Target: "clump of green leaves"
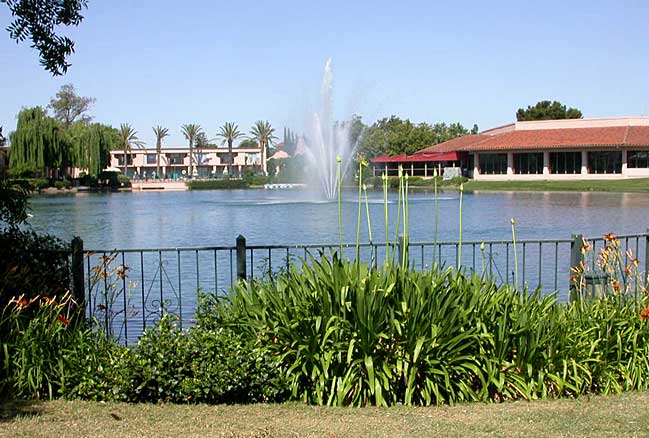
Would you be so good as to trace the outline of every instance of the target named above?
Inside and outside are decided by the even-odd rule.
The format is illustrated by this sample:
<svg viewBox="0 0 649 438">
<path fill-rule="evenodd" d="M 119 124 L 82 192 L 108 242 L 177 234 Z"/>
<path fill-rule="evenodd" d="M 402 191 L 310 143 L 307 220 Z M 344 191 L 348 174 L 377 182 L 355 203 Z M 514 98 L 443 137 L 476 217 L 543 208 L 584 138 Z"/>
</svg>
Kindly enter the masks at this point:
<svg viewBox="0 0 649 438">
<path fill-rule="evenodd" d="M 583 308 L 575 303 L 561 304 L 554 297 L 498 286 L 487 277 L 467 274 L 453 269 L 417 272 L 397 263 L 383 266 L 381 270 L 341 260 L 335 255 L 310 260 L 300 267 L 294 266 L 274 279 L 239 283 L 219 312 L 227 326 L 256 340 L 261 356 L 271 358 L 290 384 L 292 397 L 310 403 L 334 405 L 391 405 L 400 403 L 422 405 L 475 401 L 495 401 L 552 397 L 649 388 L 649 328 L 633 304 L 623 300 L 595 300 Z"/>
</svg>

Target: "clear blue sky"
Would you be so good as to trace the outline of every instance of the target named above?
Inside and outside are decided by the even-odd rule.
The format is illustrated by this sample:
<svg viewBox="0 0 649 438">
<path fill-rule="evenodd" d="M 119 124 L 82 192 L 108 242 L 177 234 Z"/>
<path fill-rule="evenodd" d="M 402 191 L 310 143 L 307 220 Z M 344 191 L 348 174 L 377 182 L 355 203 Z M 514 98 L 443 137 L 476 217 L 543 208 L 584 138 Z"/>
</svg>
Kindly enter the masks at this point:
<svg viewBox="0 0 649 438">
<path fill-rule="evenodd" d="M 77 42 L 68 75 L 55 79 L 39 66 L 37 53 L 26 43 L 15 45 L 6 32 L 0 37 L 1 73 L 0 123 L 7 132 L 15 129 L 15 116 L 22 106 L 46 105 L 62 84 L 73 83 L 81 94 L 98 99 L 92 111 L 95 120 L 116 125 L 129 121 L 149 145 L 153 145 L 152 125 L 160 124 L 171 128 L 167 146 L 184 144 L 179 125 L 196 121 L 213 137 L 225 121 L 236 121 L 246 132 L 256 119 L 267 119 L 281 132 L 284 124 L 301 131 L 311 104 L 316 100 L 324 64 L 329 55 L 334 59 L 336 116 L 341 119 L 353 112 L 363 115 L 366 123 L 393 114 L 419 122 L 458 121 L 469 127 L 475 122 L 483 129 L 513 121 L 516 108 L 544 99 L 555 99 L 581 109 L 586 117 L 616 116 L 649 114 L 649 1 L 464 1 L 442 2 L 420 1 L 263 1 L 91 0 L 80 27 L 65 32 Z M 0 28 L 11 22 L 6 6 L 0 4 Z"/>
</svg>

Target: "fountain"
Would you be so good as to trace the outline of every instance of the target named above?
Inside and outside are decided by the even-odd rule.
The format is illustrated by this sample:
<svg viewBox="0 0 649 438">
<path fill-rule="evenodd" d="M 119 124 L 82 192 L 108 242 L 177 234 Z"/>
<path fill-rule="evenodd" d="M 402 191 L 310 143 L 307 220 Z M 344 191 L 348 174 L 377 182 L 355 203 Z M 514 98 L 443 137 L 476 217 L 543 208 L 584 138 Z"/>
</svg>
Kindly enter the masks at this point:
<svg viewBox="0 0 649 438">
<path fill-rule="evenodd" d="M 334 121 L 333 114 L 333 82 L 332 59 L 330 58 L 326 61 L 320 93 L 320 106 L 319 111 L 313 114 L 307 132 L 307 140 L 304 145 L 305 156 L 314 170 L 308 174 L 312 184 L 319 185 L 325 198 L 330 200 L 335 198 L 338 184 L 337 169 L 337 157 L 341 156 L 341 179 L 345 175 L 352 160 L 356 144 L 351 144 L 349 124 Z"/>
</svg>

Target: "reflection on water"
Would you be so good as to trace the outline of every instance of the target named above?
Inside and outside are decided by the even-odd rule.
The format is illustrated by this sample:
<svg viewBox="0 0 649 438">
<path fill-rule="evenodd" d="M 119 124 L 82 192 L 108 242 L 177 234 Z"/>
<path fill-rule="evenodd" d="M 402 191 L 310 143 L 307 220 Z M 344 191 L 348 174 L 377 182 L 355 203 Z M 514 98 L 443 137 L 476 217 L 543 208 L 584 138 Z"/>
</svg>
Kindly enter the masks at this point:
<svg viewBox="0 0 649 438">
<path fill-rule="evenodd" d="M 308 191 L 235 190 L 230 191 L 149 192 L 137 193 L 93 194 L 56 197 L 37 197 L 32 200 L 33 217 L 30 222 L 35 230 L 47 232 L 69 240 L 74 235 L 82 236 L 87 248 L 115 248 L 223 245 L 232 245 L 237 235 L 242 234 L 253 244 L 325 243 L 338 241 L 337 203 L 315 199 Z M 641 194 L 546 192 L 483 192 L 464 195 L 464 240 L 506 239 L 510 237 L 509 218 L 516 217 L 518 238 L 568 238 L 574 231 L 595 237 L 611 231 L 618 234 L 644 232 L 649 224 L 649 196 Z M 433 201 L 431 192 L 419 191 L 410 195 L 410 227 L 411 241 L 431 241 L 433 237 Z M 439 239 L 454 240 L 458 234 L 458 197 L 455 191 L 440 194 Z M 357 210 L 356 191 L 344 192 L 343 222 L 345 241 L 355 242 Z M 384 221 L 382 192 L 370 192 L 369 198 L 373 235 L 384 236 Z M 398 206 L 396 193 L 390 193 L 388 208 L 393 228 Z M 362 239 L 367 241 L 367 229 L 363 204 L 362 219 Z"/>
</svg>

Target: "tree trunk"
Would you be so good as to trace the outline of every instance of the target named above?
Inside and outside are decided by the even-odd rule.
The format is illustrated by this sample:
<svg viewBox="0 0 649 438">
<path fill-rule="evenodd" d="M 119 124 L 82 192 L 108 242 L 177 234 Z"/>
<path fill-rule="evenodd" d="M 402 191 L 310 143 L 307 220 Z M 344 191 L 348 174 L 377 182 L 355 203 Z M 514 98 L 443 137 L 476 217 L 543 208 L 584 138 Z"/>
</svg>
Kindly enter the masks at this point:
<svg viewBox="0 0 649 438">
<path fill-rule="evenodd" d="M 261 142 L 260 141 L 261 153 L 261 166 L 262 174 L 267 177 L 267 171 L 265 155 L 266 157 L 266 145 Z"/>
<path fill-rule="evenodd" d="M 160 179 L 160 159 L 161 149 L 160 145 L 157 145 L 157 168 L 156 170 L 158 179 Z"/>
<path fill-rule="evenodd" d="M 232 178 L 232 141 L 231 139 L 228 139 L 228 177 L 231 178 Z"/>
<path fill-rule="evenodd" d="M 193 139 L 190 139 L 189 144 L 189 177 L 192 178 L 193 176 Z"/>
<path fill-rule="evenodd" d="M 124 171 L 124 176 L 127 176 L 127 163 L 128 165 L 127 154 L 128 148 L 125 148 L 124 151 L 124 165 L 123 163 Z"/>
</svg>

